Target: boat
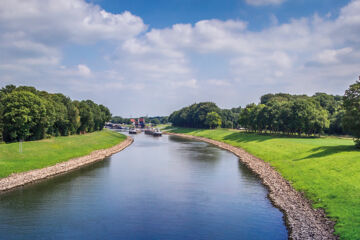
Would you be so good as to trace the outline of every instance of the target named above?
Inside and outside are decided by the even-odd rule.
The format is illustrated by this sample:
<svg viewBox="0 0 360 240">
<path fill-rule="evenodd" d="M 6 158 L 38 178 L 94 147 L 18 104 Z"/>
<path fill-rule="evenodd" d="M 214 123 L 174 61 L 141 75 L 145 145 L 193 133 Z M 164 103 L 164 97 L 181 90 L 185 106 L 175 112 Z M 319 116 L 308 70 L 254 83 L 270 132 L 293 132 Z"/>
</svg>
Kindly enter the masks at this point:
<svg viewBox="0 0 360 240">
<path fill-rule="evenodd" d="M 138 132 L 134 129 L 130 129 L 129 132 L 129 134 L 137 134 Z"/>
<path fill-rule="evenodd" d="M 153 136 L 162 136 L 162 132 L 158 129 L 155 129 L 154 133 L 153 131 Z"/>
</svg>

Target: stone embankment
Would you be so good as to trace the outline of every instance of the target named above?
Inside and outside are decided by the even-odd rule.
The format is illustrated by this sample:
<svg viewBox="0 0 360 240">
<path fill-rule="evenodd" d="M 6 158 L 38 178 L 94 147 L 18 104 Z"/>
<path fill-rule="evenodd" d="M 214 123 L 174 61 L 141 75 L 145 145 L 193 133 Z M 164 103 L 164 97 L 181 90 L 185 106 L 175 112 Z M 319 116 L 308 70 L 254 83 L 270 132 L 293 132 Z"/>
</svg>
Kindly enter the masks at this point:
<svg viewBox="0 0 360 240">
<path fill-rule="evenodd" d="M 233 153 L 256 174 L 261 178 L 264 185 L 268 187 L 269 191 L 269 197 L 275 206 L 284 212 L 285 220 L 289 230 L 289 239 L 316 239 L 338 239 L 334 234 L 334 222 L 328 219 L 322 209 L 314 209 L 309 201 L 302 194 L 297 191 L 268 163 L 248 153 L 243 149 L 221 142 L 205 138 L 182 134 L 170 133 L 167 132 L 166 134 L 179 136 L 191 139 L 203 141 L 217 146 Z"/>
<path fill-rule="evenodd" d="M 133 140 L 130 136 L 128 138 L 119 144 L 107 149 L 103 149 L 94 151 L 88 155 L 76 158 L 47 167 L 41 169 L 37 169 L 26 172 L 13 174 L 8 177 L 0 179 L 0 193 L 6 191 L 31 183 L 51 177 L 57 175 L 65 173 L 87 165 L 104 159 L 105 158 L 124 149 L 131 144 L 132 144 Z"/>
</svg>

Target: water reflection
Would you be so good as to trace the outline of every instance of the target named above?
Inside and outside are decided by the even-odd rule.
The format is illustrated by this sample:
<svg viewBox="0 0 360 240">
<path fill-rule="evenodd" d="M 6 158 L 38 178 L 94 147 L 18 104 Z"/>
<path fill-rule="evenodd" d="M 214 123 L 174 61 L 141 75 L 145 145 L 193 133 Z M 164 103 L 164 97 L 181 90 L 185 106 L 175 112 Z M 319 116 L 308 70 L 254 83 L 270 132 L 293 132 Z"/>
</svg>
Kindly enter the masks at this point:
<svg viewBox="0 0 360 240">
<path fill-rule="evenodd" d="M 185 157 L 183 158 L 188 160 L 193 161 L 205 162 L 210 164 L 214 164 L 218 161 L 220 160 L 220 153 L 221 153 L 217 148 L 206 143 L 190 139 L 178 137 L 179 136 L 170 136 L 169 138 L 172 142 L 181 143 L 177 145 L 176 144 L 177 150 L 176 152 L 175 150 L 175 154 L 179 154 Z"/>
</svg>

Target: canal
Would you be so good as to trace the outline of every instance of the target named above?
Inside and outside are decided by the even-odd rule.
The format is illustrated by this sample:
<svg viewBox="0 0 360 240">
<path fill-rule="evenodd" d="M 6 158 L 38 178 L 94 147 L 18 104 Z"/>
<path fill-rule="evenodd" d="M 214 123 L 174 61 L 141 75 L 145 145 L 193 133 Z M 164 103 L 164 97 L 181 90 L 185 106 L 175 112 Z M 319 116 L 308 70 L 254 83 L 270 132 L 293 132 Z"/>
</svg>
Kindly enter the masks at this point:
<svg viewBox="0 0 360 240">
<path fill-rule="evenodd" d="M 157 240 L 170 239 L 287 239 L 288 235 L 281 212 L 273 207 L 267 196 L 267 190 L 262 184 L 259 178 L 244 166 L 235 155 L 206 143 L 173 136 L 165 136 L 157 138 L 142 133 L 134 136 L 135 142 L 126 149 L 102 161 L 82 169 L 9 192 L 0 195 L 0 239 L 152 239 Z"/>
</svg>

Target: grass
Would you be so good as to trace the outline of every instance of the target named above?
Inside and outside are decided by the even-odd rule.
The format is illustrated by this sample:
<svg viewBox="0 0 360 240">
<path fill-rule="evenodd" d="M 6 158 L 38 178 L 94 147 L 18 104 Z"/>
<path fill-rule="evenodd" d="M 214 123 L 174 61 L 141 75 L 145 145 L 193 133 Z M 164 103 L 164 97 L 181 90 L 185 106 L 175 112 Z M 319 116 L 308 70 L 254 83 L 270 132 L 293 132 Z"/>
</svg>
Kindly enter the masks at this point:
<svg viewBox="0 0 360 240">
<path fill-rule="evenodd" d="M 169 124 L 159 124 L 154 127 L 157 128 L 158 128 L 162 130 L 169 127 L 171 125 Z"/>
<path fill-rule="evenodd" d="M 48 139 L 38 141 L 24 142 L 23 145 L 23 150 L 21 154 L 19 151 L 19 143 L 0 144 L 0 178 L 6 177 L 13 173 L 17 173 L 42 168 L 77 157 L 87 155 L 96 150 L 108 148 L 117 144 L 125 140 L 127 136 L 107 130 L 104 130 L 99 132 L 95 132 L 83 135 L 75 135 L 63 137 L 55 137 Z"/>
<path fill-rule="evenodd" d="M 311 138 L 291 137 L 245 133 L 234 130 L 221 129 L 211 130 L 206 130 L 175 128 L 169 131 L 208 138 L 224 142 L 234 146 L 240 147 L 252 154 L 268 162 L 280 172 L 284 178 L 291 182 L 295 189 L 304 193 L 312 201 L 315 208 L 323 208 L 329 217 L 336 220 L 335 232 L 339 235 L 341 239 L 360 239 L 360 151 L 355 148 L 352 140 L 343 138 L 331 137 Z"/>
</svg>

